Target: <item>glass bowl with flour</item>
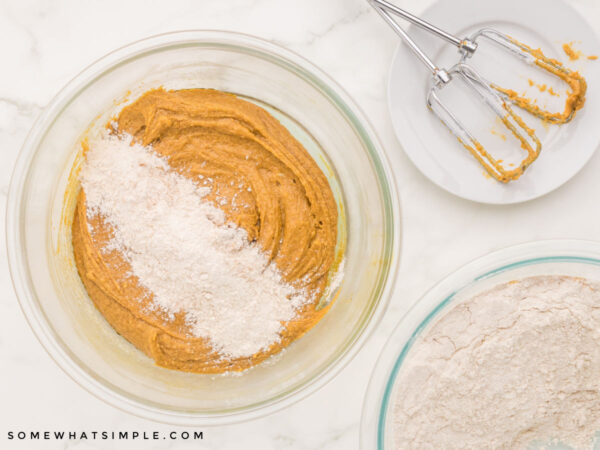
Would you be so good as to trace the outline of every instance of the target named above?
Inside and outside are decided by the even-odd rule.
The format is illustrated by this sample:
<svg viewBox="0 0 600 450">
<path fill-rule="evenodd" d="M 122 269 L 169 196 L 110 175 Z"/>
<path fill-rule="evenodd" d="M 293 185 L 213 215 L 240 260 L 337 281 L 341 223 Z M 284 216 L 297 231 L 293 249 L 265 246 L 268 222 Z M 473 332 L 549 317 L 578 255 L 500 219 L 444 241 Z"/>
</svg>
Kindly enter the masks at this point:
<svg viewBox="0 0 600 450">
<path fill-rule="evenodd" d="M 561 240 L 535 242 L 511 247 L 485 256 L 463 267 L 432 288 L 404 317 L 383 349 L 371 378 L 364 405 L 361 426 L 361 448 L 395 449 L 432 448 L 506 449 L 521 448 L 597 448 L 600 428 L 600 243 Z"/>
</svg>

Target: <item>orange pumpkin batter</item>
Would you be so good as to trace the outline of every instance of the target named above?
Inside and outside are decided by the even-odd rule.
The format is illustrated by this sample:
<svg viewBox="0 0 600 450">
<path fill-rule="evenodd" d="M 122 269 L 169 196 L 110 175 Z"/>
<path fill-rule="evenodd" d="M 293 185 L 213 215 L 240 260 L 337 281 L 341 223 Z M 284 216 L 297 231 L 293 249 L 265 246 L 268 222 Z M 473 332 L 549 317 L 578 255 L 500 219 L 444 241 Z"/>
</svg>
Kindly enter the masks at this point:
<svg viewBox="0 0 600 450">
<path fill-rule="evenodd" d="M 258 242 L 289 283 L 305 286 L 314 300 L 297 313 L 297 317 L 284 325 L 280 341 L 265 350 L 248 357 L 233 359 L 224 358 L 211 347 L 206 339 L 191 336 L 182 315 L 170 320 L 147 306 L 153 300 L 132 275 L 127 261 L 116 251 L 105 253 L 103 248 L 110 238 L 110 227 L 99 217 L 87 218 L 84 190 L 79 193 L 72 228 L 72 242 L 78 272 L 92 301 L 116 331 L 163 367 L 191 372 L 210 373 L 245 370 L 275 354 L 305 333 L 321 319 L 328 308 L 319 309 L 317 305 L 338 262 L 336 255 L 338 215 L 333 193 L 324 174 L 301 144 L 266 110 L 233 95 L 213 90 L 197 89 L 170 91 L 160 89 L 149 91 L 123 110 L 116 119 L 118 132 L 131 134 L 139 143 L 152 146 L 155 152 L 166 158 L 172 168 L 190 179 L 211 179 L 212 192 L 206 198 L 224 211 L 229 221 L 245 229 L 250 239 Z M 227 198 L 228 203 L 215 202 L 215 198 Z"/>
</svg>

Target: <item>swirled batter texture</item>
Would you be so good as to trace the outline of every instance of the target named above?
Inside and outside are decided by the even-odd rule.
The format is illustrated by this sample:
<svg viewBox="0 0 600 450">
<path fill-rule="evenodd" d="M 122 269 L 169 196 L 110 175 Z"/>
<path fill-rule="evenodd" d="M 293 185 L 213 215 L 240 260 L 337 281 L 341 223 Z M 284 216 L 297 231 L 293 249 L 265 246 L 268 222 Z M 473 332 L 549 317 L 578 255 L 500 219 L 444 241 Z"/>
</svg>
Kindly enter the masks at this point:
<svg viewBox="0 0 600 450">
<path fill-rule="evenodd" d="M 338 214 L 333 194 L 324 174 L 301 144 L 266 110 L 230 94 L 214 90 L 196 89 L 169 91 L 159 89 L 147 92 L 121 112 L 116 119 L 115 132 L 131 134 L 138 143 L 151 146 L 157 154 L 166 158 L 173 169 L 198 183 L 212 188 L 206 199 L 224 211 L 228 220 L 246 230 L 251 241 L 256 241 L 281 272 L 285 281 L 308 291 L 311 301 L 299 310 L 295 319 L 285 324 L 280 340 L 266 349 L 248 357 L 229 359 L 215 351 L 206 339 L 191 336 L 182 314 L 170 319 L 151 307 L 152 298 L 138 283 L 124 257 L 117 251 L 105 251 L 111 235 L 110 227 L 98 216 L 87 217 L 84 190 L 79 193 L 72 228 L 72 241 L 77 268 L 87 292 L 98 309 L 117 332 L 163 367 L 191 372 L 210 373 L 245 370 L 275 354 L 305 333 L 320 320 L 328 308 L 318 309 L 317 304 L 328 282 L 328 276 L 337 263 L 336 252 Z"/>
</svg>

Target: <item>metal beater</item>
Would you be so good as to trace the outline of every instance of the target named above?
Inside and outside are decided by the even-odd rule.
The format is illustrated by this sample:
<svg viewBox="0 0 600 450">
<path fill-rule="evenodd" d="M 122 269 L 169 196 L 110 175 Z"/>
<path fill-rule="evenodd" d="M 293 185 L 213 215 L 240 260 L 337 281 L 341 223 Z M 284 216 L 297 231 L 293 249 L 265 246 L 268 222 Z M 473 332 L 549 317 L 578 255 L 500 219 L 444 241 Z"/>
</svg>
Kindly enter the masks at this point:
<svg viewBox="0 0 600 450">
<path fill-rule="evenodd" d="M 565 103 L 564 112 L 548 112 L 523 95 L 519 95 L 516 91 L 499 86 L 492 82 L 487 82 L 506 99 L 523 109 L 545 121 L 557 124 L 567 123 L 574 117 L 576 112 L 584 105 L 587 86 L 585 79 L 577 72 L 564 67 L 559 61 L 547 57 L 538 49 L 534 49 L 502 33 L 490 28 L 483 28 L 472 35 L 469 41 L 474 43 L 478 38 L 485 38 L 529 65 L 536 66 L 557 77 L 567 84 L 570 90 Z M 472 56 L 473 52 L 462 51 L 462 62 Z"/>
<path fill-rule="evenodd" d="M 467 150 L 481 163 L 488 173 L 496 179 L 505 183 L 520 177 L 524 171 L 538 156 L 541 150 L 541 144 L 534 131 L 526 125 L 522 119 L 513 112 L 506 100 L 509 96 L 505 93 L 501 94 L 496 90 L 471 67 L 463 61 L 477 50 L 477 42 L 473 39 L 459 39 L 384 0 L 368 0 L 374 8 L 433 74 L 433 84 L 427 95 L 427 105 L 458 139 Z M 505 168 L 500 161 L 493 158 L 460 122 L 456 116 L 440 101 L 439 92 L 452 81 L 454 77 L 460 77 L 470 89 L 474 91 L 483 103 L 488 106 L 519 141 L 526 155 L 517 167 L 510 169 Z M 404 30 L 391 16 L 390 12 L 405 18 L 412 23 L 429 31 L 458 47 L 463 57 L 460 62 L 448 70 L 437 67 Z M 491 39 L 492 33 L 486 33 L 485 36 Z M 499 42 L 503 35 L 497 32 Z M 513 41 L 506 37 L 514 48 Z"/>
<path fill-rule="evenodd" d="M 483 28 L 474 33 L 468 38 L 460 39 L 409 13 L 385 0 L 369 0 L 371 4 L 399 16 L 416 25 L 438 36 L 457 47 L 462 55 L 461 59 L 463 63 L 474 54 L 478 46 L 477 41 L 482 38 L 486 39 L 501 49 L 518 58 L 530 66 L 535 66 L 559 78 L 569 86 L 570 90 L 563 113 L 559 113 L 546 111 L 527 98 L 510 89 L 504 88 L 486 80 L 488 84 L 496 90 L 507 100 L 535 115 L 543 120 L 558 124 L 569 122 L 584 104 L 587 87 L 586 81 L 580 74 L 565 67 L 559 61 L 546 57 L 540 49 L 534 49 L 516 40 L 509 36 L 491 28 Z"/>
</svg>

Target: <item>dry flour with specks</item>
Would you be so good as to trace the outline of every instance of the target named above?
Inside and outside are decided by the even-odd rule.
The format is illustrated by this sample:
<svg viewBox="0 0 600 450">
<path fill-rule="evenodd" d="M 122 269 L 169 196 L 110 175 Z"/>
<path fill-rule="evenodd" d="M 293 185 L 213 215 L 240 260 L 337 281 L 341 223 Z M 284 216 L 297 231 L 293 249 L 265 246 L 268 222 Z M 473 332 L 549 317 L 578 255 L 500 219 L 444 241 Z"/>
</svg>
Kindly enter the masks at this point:
<svg viewBox="0 0 600 450">
<path fill-rule="evenodd" d="M 395 383 L 393 411 L 393 437 L 396 449 L 502 449 L 537 448 L 560 442 L 576 448 L 592 448 L 595 433 L 600 429 L 600 284 L 578 278 L 563 276 L 538 276 L 500 285 L 475 297 L 452 306 L 415 341 Z"/>
<path fill-rule="evenodd" d="M 277 269 L 263 253 L 257 243 L 250 243 L 245 230 L 227 222 L 223 211 L 203 199 L 211 189 L 199 185 L 170 169 L 166 160 L 153 152 L 152 148 L 133 143 L 130 136 L 118 137 L 107 134 L 91 142 L 80 176 L 82 186 L 85 190 L 88 215 L 101 214 L 112 227 L 113 235 L 106 251 L 117 250 L 124 255 L 138 281 L 152 296 L 154 305 L 170 315 L 183 312 L 193 335 L 207 338 L 220 353 L 231 358 L 251 355 L 268 347 L 279 340 L 282 323 L 293 319 L 298 308 L 309 300 L 303 292 L 286 283 Z"/>
</svg>

